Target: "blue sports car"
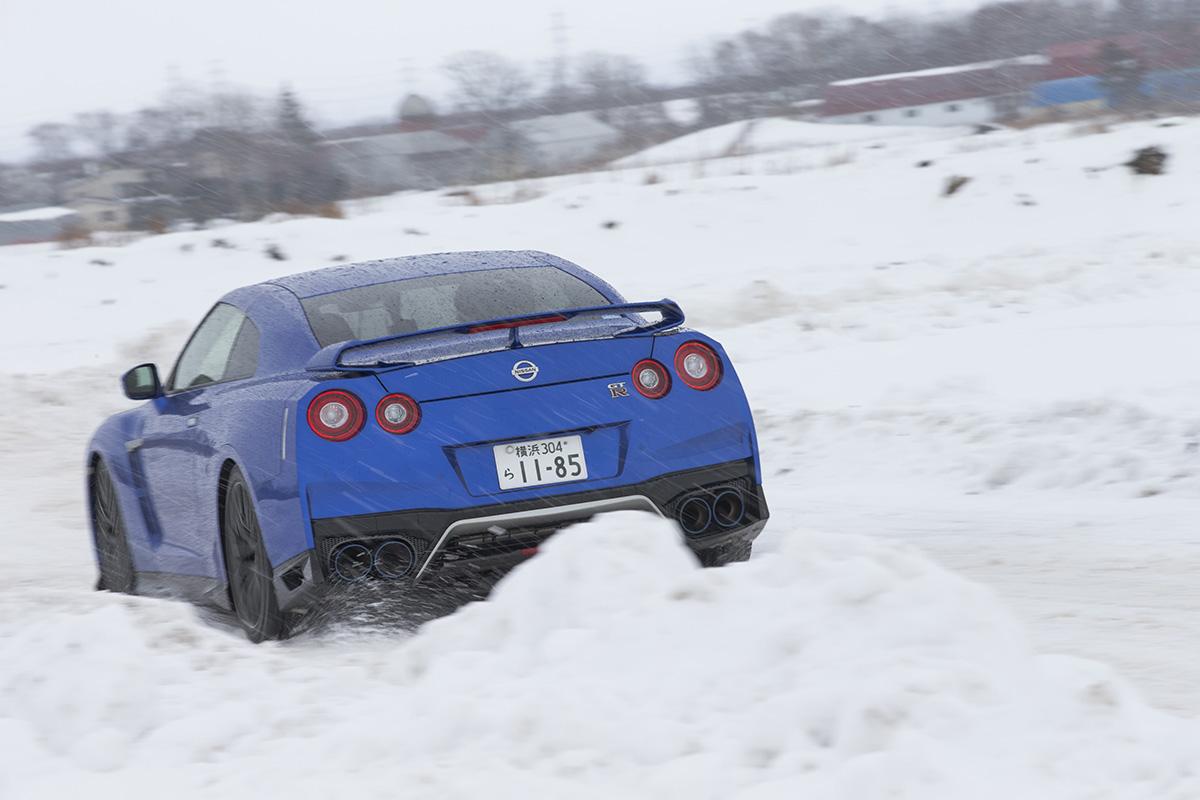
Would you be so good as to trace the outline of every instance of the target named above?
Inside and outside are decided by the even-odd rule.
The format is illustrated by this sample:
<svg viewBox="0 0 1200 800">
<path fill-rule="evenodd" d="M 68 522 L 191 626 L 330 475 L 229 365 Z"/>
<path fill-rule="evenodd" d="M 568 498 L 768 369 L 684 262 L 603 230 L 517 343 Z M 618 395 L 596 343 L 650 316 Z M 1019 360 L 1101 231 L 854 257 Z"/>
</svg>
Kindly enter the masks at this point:
<svg viewBox="0 0 1200 800">
<path fill-rule="evenodd" d="M 125 395 L 143 404 L 105 420 L 87 451 L 87 492 L 101 589 L 185 597 L 232 610 L 252 641 L 280 638 L 335 585 L 387 581 L 409 586 L 466 572 L 500 571 L 530 556 L 556 530 L 606 511 L 640 509 L 674 519 L 703 565 L 745 560 L 768 517 L 751 412 L 737 376 L 718 342 L 683 326 L 685 316 L 672 300 L 628 304 L 609 284 L 571 262 L 541 252 L 462 252 L 381 260 L 312 271 L 237 289 L 220 300 L 197 327 L 164 382 L 153 364 L 138 365 L 122 376 Z"/>
</svg>

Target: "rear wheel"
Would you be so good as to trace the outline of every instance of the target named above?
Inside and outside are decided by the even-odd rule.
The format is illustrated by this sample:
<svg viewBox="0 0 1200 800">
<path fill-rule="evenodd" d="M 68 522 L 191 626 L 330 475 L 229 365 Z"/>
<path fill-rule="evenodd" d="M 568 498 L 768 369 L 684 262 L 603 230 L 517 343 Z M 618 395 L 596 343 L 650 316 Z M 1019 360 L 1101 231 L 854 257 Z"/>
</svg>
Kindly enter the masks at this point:
<svg viewBox="0 0 1200 800">
<path fill-rule="evenodd" d="M 91 510 L 99 572 L 97 588 L 117 592 L 131 594 L 136 591 L 136 575 L 119 505 L 115 485 L 107 468 L 102 460 L 97 460 L 93 470 L 91 486 Z"/>
<path fill-rule="evenodd" d="M 249 489 L 239 469 L 234 466 L 226 481 L 223 516 L 223 543 L 229 588 L 234 610 L 249 639 L 253 642 L 282 638 L 284 634 L 283 616 L 280 612 L 273 582 L 273 571 L 266 552 Z"/>
<path fill-rule="evenodd" d="M 724 545 L 699 551 L 698 557 L 703 567 L 720 567 L 731 563 L 748 561 L 752 552 L 752 542 L 744 541 Z"/>
</svg>

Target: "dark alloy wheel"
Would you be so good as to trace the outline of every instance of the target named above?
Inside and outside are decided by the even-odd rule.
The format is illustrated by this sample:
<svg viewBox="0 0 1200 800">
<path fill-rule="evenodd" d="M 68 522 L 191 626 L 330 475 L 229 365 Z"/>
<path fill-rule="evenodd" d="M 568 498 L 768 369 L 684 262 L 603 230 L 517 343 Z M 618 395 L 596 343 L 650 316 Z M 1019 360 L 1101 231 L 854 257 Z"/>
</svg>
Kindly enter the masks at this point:
<svg viewBox="0 0 1200 800">
<path fill-rule="evenodd" d="M 136 575 L 119 507 L 115 485 L 103 461 L 97 460 L 93 469 L 91 485 L 91 511 L 99 571 L 97 588 L 122 593 L 133 594 L 136 589 Z"/>
<path fill-rule="evenodd" d="M 720 567 L 731 563 L 748 561 L 752 552 L 752 542 L 736 542 L 729 544 L 699 551 L 698 556 L 702 566 L 707 567 Z"/>
<path fill-rule="evenodd" d="M 283 638 L 284 633 L 283 617 L 280 612 L 272 578 L 272 568 L 268 558 L 248 487 L 239 469 L 234 466 L 226 481 L 223 517 L 223 541 L 229 589 L 235 613 L 250 640 L 256 643 L 269 639 Z"/>
</svg>

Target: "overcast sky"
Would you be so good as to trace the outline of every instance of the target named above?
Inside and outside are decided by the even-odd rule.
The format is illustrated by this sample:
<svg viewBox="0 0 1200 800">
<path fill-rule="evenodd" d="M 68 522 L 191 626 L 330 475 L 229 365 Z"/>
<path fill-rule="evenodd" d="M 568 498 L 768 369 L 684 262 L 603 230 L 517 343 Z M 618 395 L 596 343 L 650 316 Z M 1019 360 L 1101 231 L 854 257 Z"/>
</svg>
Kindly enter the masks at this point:
<svg viewBox="0 0 1200 800">
<path fill-rule="evenodd" d="M 152 103 L 161 94 L 171 70 L 185 79 L 206 84 L 220 77 L 232 84 L 270 94 L 288 82 L 322 123 L 339 123 L 391 114 L 398 97 L 411 88 L 436 94 L 445 89 L 439 67 L 448 55 L 463 49 L 493 49 L 537 67 L 552 55 L 551 16 L 556 8 L 564 13 L 570 53 L 599 49 L 630 54 L 646 63 L 657 81 L 679 79 L 688 45 L 763 23 L 779 13 L 832 6 L 827 0 L 489 0 L 483 2 L 394 0 L 65 0 L 0 0 L 0 159 L 27 153 L 26 130 L 39 121 L 68 119 L 77 111 L 105 108 L 127 112 Z M 844 0 L 835 7 L 875 16 L 894 10 L 929 12 L 975 6 L 978 0 Z M 415 87 L 403 79 L 415 74 Z"/>
</svg>

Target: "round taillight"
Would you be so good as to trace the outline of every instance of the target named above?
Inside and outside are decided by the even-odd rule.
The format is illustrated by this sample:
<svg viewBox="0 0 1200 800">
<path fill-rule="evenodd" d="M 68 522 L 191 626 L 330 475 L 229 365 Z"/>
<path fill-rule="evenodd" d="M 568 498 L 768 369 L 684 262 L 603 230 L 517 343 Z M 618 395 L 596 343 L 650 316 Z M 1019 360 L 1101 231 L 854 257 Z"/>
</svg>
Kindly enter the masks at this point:
<svg viewBox="0 0 1200 800">
<path fill-rule="evenodd" d="M 365 410 L 363 404 L 355 395 L 343 390 L 329 390 L 319 394 L 310 402 L 307 413 L 307 420 L 311 429 L 317 436 L 330 441 L 344 441 L 350 439 L 360 431 L 365 421 Z"/>
<path fill-rule="evenodd" d="M 700 391 L 707 391 L 718 385 L 722 377 L 722 362 L 716 353 L 712 348 L 700 341 L 688 341 L 677 349 L 674 359 L 675 371 L 683 382 L 691 388 Z"/>
<path fill-rule="evenodd" d="M 378 404 L 375 411 L 376 420 L 380 427 L 391 434 L 406 434 L 416 428 L 420 421 L 421 415 L 420 407 L 414 399 L 404 394 L 391 394 L 384 397 Z"/>
<path fill-rule="evenodd" d="M 634 385 L 639 393 L 650 399 L 659 399 L 663 397 L 671 390 L 671 378 L 666 368 L 660 363 L 652 359 L 644 359 L 636 364 L 631 373 Z"/>
</svg>

